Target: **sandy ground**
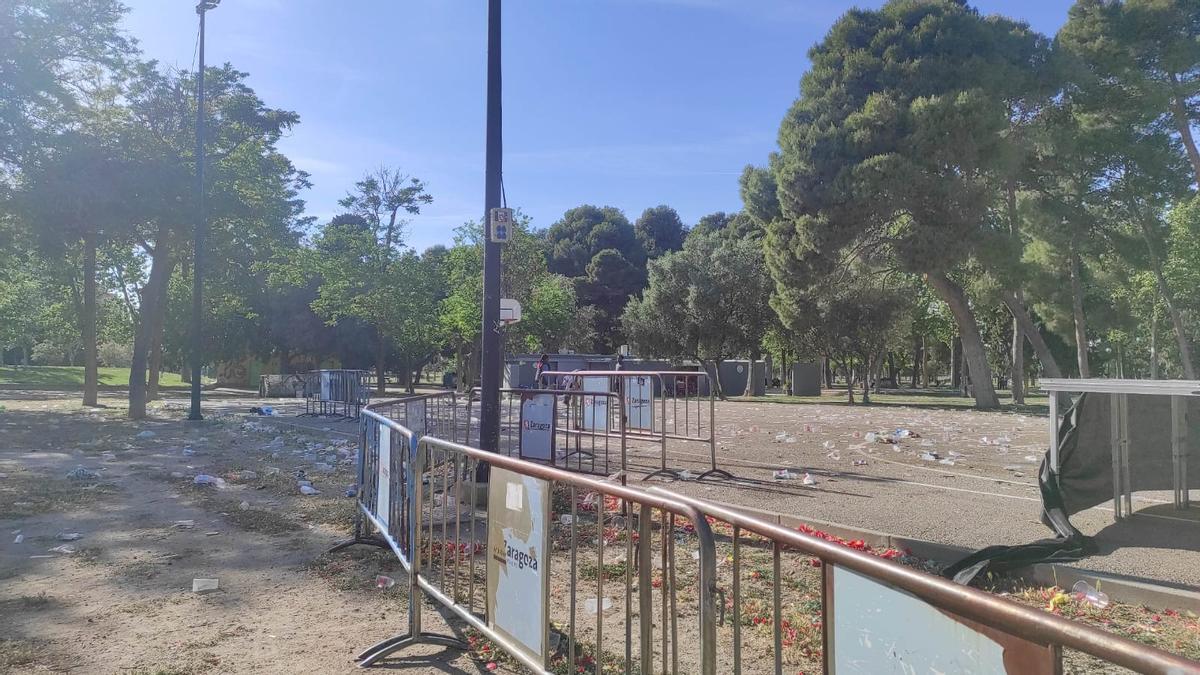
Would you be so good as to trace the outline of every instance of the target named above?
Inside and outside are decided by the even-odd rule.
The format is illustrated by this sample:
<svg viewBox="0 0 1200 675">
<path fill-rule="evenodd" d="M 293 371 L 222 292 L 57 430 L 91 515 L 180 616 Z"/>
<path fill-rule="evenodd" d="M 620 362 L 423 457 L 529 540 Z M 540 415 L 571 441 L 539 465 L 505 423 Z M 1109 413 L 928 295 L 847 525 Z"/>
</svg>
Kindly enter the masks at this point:
<svg viewBox="0 0 1200 675">
<path fill-rule="evenodd" d="M 841 405 L 726 402 L 717 404 L 718 466 L 738 476 L 736 481 L 674 481 L 669 487 L 692 495 L 816 519 L 971 548 L 1000 544 L 1021 544 L 1053 535 L 1038 519 L 1040 500 L 1036 479 L 1038 463 L 1048 446 L 1048 418 L 1029 414 L 882 405 L 850 407 Z M 1073 516 L 1071 521 L 1084 533 L 1095 536 L 1102 552 L 1079 563 L 1081 567 L 1200 588 L 1200 508 L 1175 511 L 1169 491 L 1134 494 L 1134 518 L 1115 524 L 1110 502 Z M 708 467 L 708 447 L 703 443 L 672 442 L 669 448 L 670 465 L 698 474 Z M 866 433 L 892 434 L 898 427 L 920 434 L 897 445 L 866 441 Z M 658 460 L 658 449 L 643 444 L 633 448 L 631 464 L 651 468 Z M 799 480 L 774 480 L 773 472 L 782 468 L 812 476 L 816 484 L 804 487 Z M 938 460 L 921 460 L 922 453 L 936 453 Z M 1200 498 L 1200 492 L 1192 490 L 1192 504 Z"/>
<path fill-rule="evenodd" d="M 199 672 L 355 672 L 353 654 L 403 629 L 406 610 L 402 571 L 389 554 L 363 546 L 325 557 L 321 552 L 348 533 L 354 502 L 341 496 L 353 480 L 349 458 L 358 424 L 289 416 L 303 409 L 293 401 L 271 401 L 287 417 L 247 418 L 253 398 L 213 398 L 206 402 L 206 422 L 184 423 L 185 400 L 173 397 L 155 408 L 155 418 L 136 425 L 121 418 L 120 398 L 106 398 L 110 410 L 82 411 L 74 393 L 0 391 L 0 668 L 0 672 L 194 673 Z M 732 402 L 717 404 L 718 464 L 738 476 L 734 481 L 673 480 L 665 487 L 703 497 L 968 547 L 1032 541 L 1050 533 L 1037 520 L 1036 459 L 1043 450 L 1047 420 L 1031 415 L 888 406 L 860 407 Z M 1165 495 L 1146 494 L 1134 502 L 1141 512 L 1130 524 L 1112 525 L 1111 510 L 1103 506 L 1073 518 L 1081 530 L 1098 536 L 1107 553 L 1085 560 L 1082 566 L 1200 586 L 1200 525 L 1148 515 L 1176 516 Z M 481 661 L 455 651 L 418 646 L 384 665 L 419 672 L 486 672 Z M 700 443 L 671 442 L 668 464 L 697 474 L 708 466 L 708 447 Z M 658 463 L 657 447 L 634 444 L 630 456 L 634 474 L 650 472 Z M 864 434 L 906 428 L 919 435 L 896 446 L 868 442 Z M 425 611 L 426 630 L 464 634 L 430 608 Z M 220 591 L 202 595 L 191 591 L 194 578 L 219 578 Z M 295 489 L 299 468 L 323 494 L 303 497 Z M 813 476 L 814 485 L 771 477 L 781 467 Z M 226 489 L 193 485 L 197 473 L 221 476 Z M 399 584 L 384 592 L 373 587 L 376 574 L 392 575 Z M 66 473 L 80 466 L 98 473 L 97 477 L 71 481 Z M 923 452 L 934 452 L 954 465 L 920 459 Z M 80 533 L 80 539 L 64 543 L 58 533 Z M 74 548 L 73 554 L 50 551 L 63 544 Z"/>
<path fill-rule="evenodd" d="M 0 399 L 0 569 L 0 672 L 146 673 L 357 672 L 352 657 L 375 642 L 403 630 L 407 608 L 402 584 L 383 592 L 373 586 L 377 573 L 403 578 L 398 564 L 380 550 L 362 546 L 323 558 L 322 551 L 346 535 L 353 502 L 341 495 L 353 480 L 347 463 L 326 450 L 336 433 L 242 429 L 243 419 L 213 415 L 221 408 L 243 411 L 249 404 L 234 399 L 205 408 L 211 418 L 200 424 L 181 422 L 178 410 L 158 411 L 159 418 L 135 425 L 120 419 L 120 399 L 106 399 L 112 410 L 82 412 L 74 394 L 6 392 Z M 475 660 L 434 646 L 405 650 L 403 668 L 420 672 L 485 672 Z M 298 495 L 293 472 L 305 465 L 320 496 Z M 200 472 L 226 476 L 227 489 L 194 486 L 191 477 Z M 218 578 L 220 591 L 202 595 L 191 592 L 194 578 Z M 79 466 L 98 472 L 98 479 L 69 480 L 65 474 Z M 446 631 L 444 623 L 434 610 L 425 611 L 426 630 Z M 336 464 L 334 473 L 313 473 L 313 458 Z M 258 478 L 241 480 L 232 472 L 254 470 Z M 63 543 L 57 534 L 80 533 L 79 540 Z M 70 555 L 49 550 L 64 545 L 75 549 Z"/>
</svg>

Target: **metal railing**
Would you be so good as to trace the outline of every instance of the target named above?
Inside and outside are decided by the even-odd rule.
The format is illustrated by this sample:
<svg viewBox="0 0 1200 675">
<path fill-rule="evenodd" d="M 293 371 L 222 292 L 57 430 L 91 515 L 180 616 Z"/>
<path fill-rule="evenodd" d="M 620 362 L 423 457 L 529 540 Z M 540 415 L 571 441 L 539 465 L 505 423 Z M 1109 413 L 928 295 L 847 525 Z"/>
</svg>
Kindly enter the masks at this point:
<svg viewBox="0 0 1200 675">
<path fill-rule="evenodd" d="M 500 430 L 496 452 L 507 456 L 543 462 L 577 472 L 607 476 L 625 476 L 628 470 L 627 457 L 626 421 L 620 414 L 619 398 L 617 393 L 553 389 L 501 389 Z M 538 404 L 550 404 L 548 435 L 540 436 L 527 428 Z M 477 388 L 467 406 L 467 417 L 472 423 L 466 439 L 468 443 L 478 441 L 479 427 L 471 413 L 479 392 Z M 537 452 L 530 452 L 530 440 L 549 441 L 549 448 L 539 447 Z"/>
<path fill-rule="evenodd" d="M 360 665 L 369 665 L 416 641 L 467 648 L 458 638 L 421 632 L 422 594 L 438 603 L 513 659 L 534 672 L 744 673 L 807 670 L 881 672 L 902 663 L 921 672 L 1061 672 L 1064 648 L 1143 673 L 1200 673 L 1200 664 L 1125 638 L 938 577 L 890 560 L 897 552 L 872 552 L 861 542 L 831 541 L 829 535 L 793 530 L 711 503 L 658 488 L 640 489 L 426 435 L 419 439 L 393 417 L 413 399 L 369 405 L 363 415 L 359 502 L 366 523 L 375 528 L 409 573 L 409 618 L 405 633 L 381 642 L 360 654 Z M 1081 655 L 1071 662 L 1089 673 L 1102 667 Z"/>
<path fill-rule="evenodd" d="M 549 371 L 542 373 L 542 378 L 555 388 L 576 391 L 614 391 L 620 395 L 620 413 L 626 424 L 625 435 L 629 441 L 648 441 L 659 445 L 660 466 L 644 479 L 663 475 L 678 479 L 683 471 L 669 466 L 668 442 L 672 440 L 707 444 L 711 465 L 698 478 L 713 476 L 732 479 L 732 473 L 718 467 L 717 459 L 715 391 L 708 373 L 701 371 L 650 371 L 622 370 L 618 371 Z"/>
<path fill-rule="evenodd" d="M 358 418 L 362 409 L 369 401 L 369 390 L 365 383 L 366 371 L 325 369 L 307 372 L 304 377 L 304 393 L 306 409 L 302 416 L 330 416 L 353 420 Z"/>
</svg>

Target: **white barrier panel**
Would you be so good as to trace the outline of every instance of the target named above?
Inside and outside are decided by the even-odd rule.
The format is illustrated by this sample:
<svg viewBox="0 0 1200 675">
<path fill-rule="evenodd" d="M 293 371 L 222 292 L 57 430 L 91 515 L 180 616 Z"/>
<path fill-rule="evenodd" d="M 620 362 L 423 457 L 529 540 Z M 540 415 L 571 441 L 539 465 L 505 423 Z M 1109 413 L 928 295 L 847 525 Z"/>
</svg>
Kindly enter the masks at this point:
<svg viewBox="0 0 1200 675">
<path fill-rule="evenodd" d="M 590 404 L 585 406 L 583 412 L 583 426 L 585 430 L 594 431 L 607 431 L 609 427 L 609 417 L 608 398 L 597 396 L 590 399 Z M 606 375 L 596 377 L 582 377 L 582 391 L 590 393 L 604 394 L 609 392 L 609 379 Z"/>
<path fill-rule="evenodd" d="M 624 403 L 628 429 L 654 431 L 653 406 L 653 384 L 650 378 L 645 376 L 631 376 L 621 378 L 625 390 L 624 395 Z"/>
<path fill-rule="evenodd" d="M 391 429 L 385 425 L 379 425 L 379 453 L 377 499 L 375 516 L 381 521 L 385 531 L 389 530 L 391 470 Z"/>
<path fill-rule="evenodd" d="M 540 663 L 545 663 L 548 640 L 548 625 L 546 611 L 549 589 L 548 565 L 550 505 L 549 481 L 494 467 L 491 471 L 488 504 L 488 529 L 487 594 L 490 610 L 489 623 L 491 628 L 512 640 Z"/>
<path fill-rule="evenodd" d="M 553 460 L 555 447 L 554 423 L 556 411 L 556 395 L 545 394 L 522 394 L 520 412 L 520 429 L 518 451 L 520 458 L 547 461 Z"/>
<path fill-rule="evenodd" d="M 864 674 L 958 673 L 1050 675 L 1057 672 L 1054 650 L 949 614 L 902 590 L 840 566 L 829 567 L 833 582 L 828 592 L 827 628 L 828 634 L 827 672 L 831 674 L 859 673 Z"/>
</svg>

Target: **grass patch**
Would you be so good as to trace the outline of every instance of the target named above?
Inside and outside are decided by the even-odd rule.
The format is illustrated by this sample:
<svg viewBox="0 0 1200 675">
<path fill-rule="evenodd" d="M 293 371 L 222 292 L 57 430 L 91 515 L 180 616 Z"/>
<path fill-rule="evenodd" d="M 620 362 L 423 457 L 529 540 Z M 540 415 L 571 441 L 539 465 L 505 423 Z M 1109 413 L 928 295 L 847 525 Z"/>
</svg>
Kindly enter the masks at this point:
<svg viewBox="0 0 1200 675">
<path fill-rule="evenodd" d="M 0 483 L 0 519 L 14 519 L 47 513 L 63 512 L 91 506 L 121 492 L 116 485 L 95 481 L 76 481 L 63 478 L 53 478 L 21 469 L 9 472 L 9 477 Z"/>
<path fill-rule="evenodd" d="M 278 535 L 293 532 L 301 528 L 299 523 L 274 511 L 251 507 L 244 510 L 240 508 L 240 502 L 220 496 L 214 487 L 190 485 L 191 494 L 197 506 L 207 511 L 221 514 L 231 525 L 248 532 L 270 535 Z"/>
<path fill-rule="evenodd" d="M 48 386 L 70 388 L 82 388 L 84 381 L 84 368 L 80 366 L 0 366 L 0 385 Z M 100 386 L 117 387 L 129 386 L 129 368 L 119 368 L 99 367 L 98 372 L 98 379 Z M 170 372 L 161 372 L 160 377 L 160 387 L 180 388 L 189 386 L 181 378 L 179 374 Z"/>
<path fill-rule="evenodd" d="M 322 579 L 333 588 L 340 591 L 370 591 L 376 593 L 382 593 L 389 598 L 406 601 L 408 590 L 402 566 L 391 551 L 374 547 L 361 546 L 330 554 L 321 554 L 306 566 L 307 571 Z M 375 578 L 379 575 L 390 576 L 396 581 L 395 585 L 388 589 L 375 590 Z"/>
</svg>

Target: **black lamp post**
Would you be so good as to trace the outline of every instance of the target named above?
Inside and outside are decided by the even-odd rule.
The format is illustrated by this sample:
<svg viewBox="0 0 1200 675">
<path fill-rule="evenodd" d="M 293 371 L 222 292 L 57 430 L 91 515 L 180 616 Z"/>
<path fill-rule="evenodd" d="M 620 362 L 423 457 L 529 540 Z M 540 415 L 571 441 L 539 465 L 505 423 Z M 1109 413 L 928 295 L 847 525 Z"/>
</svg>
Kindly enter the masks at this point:
<svg viewBox="0 0 1200 675">
<path fill-rule="evenodd" d="M 499 395 L 502 357 L 500 305 L 501 245 L 490 236 L 492 210 L 501 206 L 502 160 L 501 53 L 501 0 L 488 0 L 488 29 L 487 97 L 484 222 L 485 226 L 483 282 L 481 384 L 480 449 L 498 451 L 500 412 Z M 479 480 L 486 479 L 486 468 L 481 466 Z"/>
<path fill-rule="evenodd" d="M 192 375 L 191 384 L 191 402 L 188 420 L 202 420 L 201 402 L 202 338 L 202 312 L 203 254 L 207 229 L 204 174 L 205 162 L 205 84 L 205 22 L 206 12 L 215 8 L 221 0 L 202 0 L 196 7 L 199 20 L 196 128 L 196 172 L 197 216 L 194 228 L 192 320 L 190 357 Z"/>
</svg>

